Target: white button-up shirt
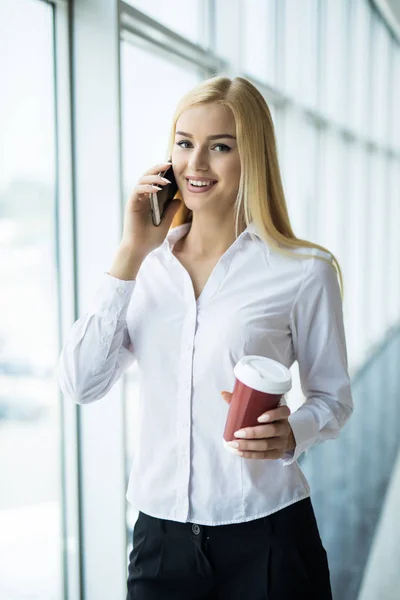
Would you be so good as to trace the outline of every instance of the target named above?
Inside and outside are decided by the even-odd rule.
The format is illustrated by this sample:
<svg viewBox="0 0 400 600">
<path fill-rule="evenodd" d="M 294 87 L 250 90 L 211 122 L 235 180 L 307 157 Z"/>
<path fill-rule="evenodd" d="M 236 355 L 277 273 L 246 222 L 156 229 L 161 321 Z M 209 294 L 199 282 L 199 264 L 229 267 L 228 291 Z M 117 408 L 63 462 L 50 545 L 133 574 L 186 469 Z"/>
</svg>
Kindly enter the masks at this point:
<svg viewBox="0 0 400 600">
<path fill-rule="evenodd" d="M 127 494 L 128 499 L 136 509 L 153 516 L 176 521 L 215 525 L 243 522 L 267 515 L 310 495 L 308 483 L 297 462 L 299 455 L 313 444 L 336 436 L 352 412 L 353 405 L 348 370 L 341 297 L 336 272 L 333 265 L 314 257 L 318 255 L 331 259 L 331 255 L 312 249 L 301 249 L 298 253 L 312 254 L 311 258 L 285 256 L 262 241 L 252 223 L 220 258 L 197 301 L 189 274 L 172 252 L 173 245 L 189 230 L 190 224 L 171 229 L 164 243 L 145 258 L 135 281 L 122 281 L 107 274 L 90 307 L 74 324 L 60 356 L 59 379 L 62 392 L 81 405 L 101 399 L 136 359 L 138 366 L 140 385 L 138 434 Z M 277 360 L 289 368 L 297 360 L 305 402 L 288 417 L 296 440 L 296 450 L 277 460 L 245 459 L 226 450 L 223 445 L 223 434 L 229 406 L 221 397 L 221 390 L 232 391 L 235 379 L 233 369 L 239 359 L 248 354 L 265 356 Z"/>
</svg>

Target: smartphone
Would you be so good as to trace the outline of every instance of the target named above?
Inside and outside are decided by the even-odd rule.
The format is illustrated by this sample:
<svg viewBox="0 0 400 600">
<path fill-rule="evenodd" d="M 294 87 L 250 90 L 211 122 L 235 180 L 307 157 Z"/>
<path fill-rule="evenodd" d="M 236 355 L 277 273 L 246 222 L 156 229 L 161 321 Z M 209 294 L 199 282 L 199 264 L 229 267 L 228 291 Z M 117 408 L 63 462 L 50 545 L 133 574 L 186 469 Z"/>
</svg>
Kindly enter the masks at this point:
<svg viewBox="0 0 400 600">
<path fill-rule="evenodd" d="M 171 183 L 163 186 L 161 190 L 150 194 L 150 203 L 153 223 L 155 226 L 159 226 L 166 213 L 168 207 L 177 193 L 178 189 L 172 166 L 163 172 L 159 172 L 159 176 L 168 178 Z"/>
</svg>

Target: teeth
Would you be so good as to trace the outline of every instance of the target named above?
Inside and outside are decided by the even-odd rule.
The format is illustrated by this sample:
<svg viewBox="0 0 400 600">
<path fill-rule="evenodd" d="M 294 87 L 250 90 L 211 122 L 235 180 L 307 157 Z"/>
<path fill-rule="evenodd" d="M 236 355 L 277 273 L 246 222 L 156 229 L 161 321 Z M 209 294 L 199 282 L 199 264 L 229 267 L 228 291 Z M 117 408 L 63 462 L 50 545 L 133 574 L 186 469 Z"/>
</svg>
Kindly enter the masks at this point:
<svg viewBox="0 0 400 600">
<path fill-rule="evenodd" d="M 191 180 L 189 178 L 189 182 L 190 184 L 198 187 L 207 186 L 211 185 L 214 182 L 203 182 Z"/>
</svg>

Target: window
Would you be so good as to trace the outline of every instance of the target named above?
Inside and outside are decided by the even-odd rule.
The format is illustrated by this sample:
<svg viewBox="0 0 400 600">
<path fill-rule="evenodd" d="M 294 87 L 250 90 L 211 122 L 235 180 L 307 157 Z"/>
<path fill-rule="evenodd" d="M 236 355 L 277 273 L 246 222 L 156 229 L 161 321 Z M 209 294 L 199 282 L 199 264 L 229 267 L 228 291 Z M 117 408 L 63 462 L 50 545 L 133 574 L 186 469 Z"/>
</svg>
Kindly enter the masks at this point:
<svg viewBox="0 0 400 600">
<path fill-rule="evenodd" d="M 387 288 L 391 292 L 387 294 L 388 304 L 388 315 L 390 324 L 394 323 L 399 319 L 400 278 L 400 271 L 398 263 L 400 252 L 400 238 L 398 234 L 398 225 L 400 222 L 400 203 L 399 199 L 400 179 L 400 168 L 399 159 L 389 159 L 389 182 L 388 195 L 389 201 L 387 206 L 387 210 L 389 247 L 385 247 L 385 253 L 387 281 Z"/>
<path fill-rule="evenodd" d="M 246 5 L 246 9 L 243 13 L 243 33 L 244 37 L 243 46 L 243 67 L 245 72 L 249 75 L 260 81 L 274 84 L 276 76 L 276 51 L 275 47 L 276 25 L 276 15 L 275 0 L 247 0 Z"/>
<path fill-rule="evenodd" d="M 324 113 L 331 119 L 341 124 L 345 123 L 347 117 L 345 112 L 346 88 L 348 84 L 346 56 L 346 46 L 348 43 L 348 37 L 346 33 L 348 16 L 347 5 L 343 0 L 327 0 L 323 5 L 323 49 L 322 54 L 323 58 L 322 71 L 322 108 Z"/>
<path fill-rule="evenodd" d="M 310 121 L 294 111 L 286 110 L 284 118 L 283 160 L 280 161 L 286 198 L 291 222 L 295 235 L 300 238 L 315 240 L 316 231 L 315 230 L 320 201 L 316 194 L 318 167 L 318 132 Z"/>
<path fill-rule="evenodd" d="M 370 158 L 372 167 L 370 173 L 370 187 L 371 191 L 369 217 L 369 254 L 365 257 L 371 261 L 367 265 L 370 285 L 368 297 L 365 299 L 368 307 L 367 321 L 369 325 L 369 342 L 373 344 L 381 341 L 386 319 L 386 303 L 385 276 L 386 270 L 385 261 L 388 251 L 388 244 L 386 222 L 390 217 L 387 212 L 389 205 L 387 201 L 388 191 L 387 180 L 388 174 L 385 168 L 386 159 L 381 152 L 371 152 Z"/>
<path fill-rule="evenodd" d="M 318 43 L 318 0 L 304 0 L 300 2 L 289 0 L 285 4 L 279 5 L 283 22 L 284 49 L 283 53 L 284 57 L 284 81 L 281 81 L 281 86 L 287 93 L 298 101 L 311 106 L 316 106 L 318 97 L 318 62 L 320 53 Z"/>
<path fill-rule="evenodd" d="M 349 96 L 350 100 L 349 121 L 349 126 L 357 135 L 366 136 L 369 125 L 369 99 L 370 95 L 369 88 L 370 64 L 370 28 L 371 12 L 365 0 L 357 0 L 352 4 L 351 23 L 350 50 L 349 54 L 350 58 L 350 71 L 349 84 L 351 88 Z"/>
<path fill-rule="evenodd" d="M 374 19 L 373 36 L 373 48 L 371 69 L 372 87 L 371 133 L 373 139 L 382 144 L 386 144 L 388 140 L 388 106 L 389 95 L 391 92 L 391 87 L 389 77 L 389 63 L 390 39 L 386 26 L 379 19 Z"/>
<path fill-rule="evenodd" d="M 186 0 L 168 0 L 167 2 L 163 0 L 127 0 L 127 3 L 173 31 L 195 43 L 202 45 L 206 45 L 205 26 L 206 19 L 205 4 L 202 0 L 192 0 L 189 2 Z"/>
<path fill-rule="evenodd" d="M 348 187 L 347 191 L 345 217 L 348 223 L 347 228 L 347 242 L 346 246 L 348 250 L 343 265 L 345 289 L 344 304 L 345 322 L 347 337 L 348 353 L 354 369 L 360 367 L 365 359 L 367 346 L 366 341 L 367 333 L 365 308 L 365 299 L 369 291 L 369 276 L 370 270 L 367 264 L 367 258 L 369 241 L 368 218 L 368 201 L 369 203 L 367 172 L 368 165 L 366 150 L 359 144 L 355 143 L 350 145 L 348 156 Z"/>
<path fill-rule="evenodd" d="M 318 216 L 315 241 L 329 250 L 340 260 L 344 249 L 342 228 L 347 191 L 344 186 L 344 158 L 346 148 L 342 137 L 332 130 L 327 129 L 321 135 L 320 157 L 321 163 L 319 178 L 318 201 Z"/>
<path fill-rule="evenodd" d="M 400 46 L 396 44 L 392 43 L 392 70 L 391 79 L 393 90 L 390 96 L 391 104 L 390 119 L 389 142 L 391 147 L 398 152 L 400 151 L 400 112 L 398 108 L 400 105 Z"/>
<path fill-rule="evenodd" d="M 2 80 L 0 99 L 0 256 L 1 293 L 0 298 L 0 532 L 0 597 L 6 599 L 31 597 L 46 600 L 63 597 L 63 548 L 61 478 L 61 435 L 58 384 L 55 370 L 59 353 L 58 330 L 55 222 L 55 133 L 53 59 L 53 9 L 49 4 L 30 0 L 0 3 L 0 71 Z"/>
</svg>

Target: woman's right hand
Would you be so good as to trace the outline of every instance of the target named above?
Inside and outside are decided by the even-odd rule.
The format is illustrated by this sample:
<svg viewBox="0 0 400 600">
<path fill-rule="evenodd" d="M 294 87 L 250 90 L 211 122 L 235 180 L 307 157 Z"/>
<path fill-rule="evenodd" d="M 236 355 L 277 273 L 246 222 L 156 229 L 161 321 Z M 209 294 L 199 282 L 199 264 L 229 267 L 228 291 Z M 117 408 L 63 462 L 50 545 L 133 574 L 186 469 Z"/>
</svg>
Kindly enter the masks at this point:
<svg viewBox="0 0 400 600">
<path fill-rule="evenodd" d="M 162 244 L 166 237 L 174 217 L 181 204 L 181 200 L 174 200 L 168 207 L 166 213 L 159 226 L 154 226 L 152 220 L 150 204 L 150 194 L 158 191 L 156 185 L 159 189 L 169 183 L 157 174 L 164 171 L 169 167 L 172 167 L 171 163 L 157 164 L 145 172 L 138 182 L 126 204 L 125 210 L 123 234 L 121 244 L 135 251 L 135 253 L 145 256 Z M 165 177 L 168 179 L 168 170 Z"/>
</svg>

